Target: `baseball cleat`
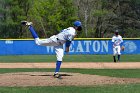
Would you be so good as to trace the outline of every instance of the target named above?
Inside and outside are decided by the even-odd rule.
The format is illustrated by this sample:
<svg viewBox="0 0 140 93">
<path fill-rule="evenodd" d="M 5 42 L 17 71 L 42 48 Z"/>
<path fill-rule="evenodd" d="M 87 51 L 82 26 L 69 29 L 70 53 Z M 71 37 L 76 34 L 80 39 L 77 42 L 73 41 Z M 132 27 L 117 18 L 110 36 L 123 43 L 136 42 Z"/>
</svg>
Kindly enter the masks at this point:
<svg viewBox="0 0 140 93">
<path fill-rule="evenodd" d="M 33 24 L 32 22 L 25 21 L 21 21 L 21 24 L 24 25 L 29 26 Z"/>
<path fill-rule="evenodd" d="M 120 60 L 117 60 L 117 62 L 120 62 Z"/>
<path fill-rule="evenodd" d="M 52 76 L 55 78 L 57 78 L 61 79 L 62 78 L 60 74 L 56 73 Z"/>
</svg>

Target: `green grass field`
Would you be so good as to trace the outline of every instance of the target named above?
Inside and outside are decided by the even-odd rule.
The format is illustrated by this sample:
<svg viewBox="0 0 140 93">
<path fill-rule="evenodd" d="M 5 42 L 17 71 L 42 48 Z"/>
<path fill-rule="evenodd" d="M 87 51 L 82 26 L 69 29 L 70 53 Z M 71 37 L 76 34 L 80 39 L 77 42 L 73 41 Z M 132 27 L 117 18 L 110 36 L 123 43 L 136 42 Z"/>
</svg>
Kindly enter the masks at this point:
<svg viewBox="0 0 140 93">
<path fill-rule="evenodd" d="M 56 87 L 52 86 L 54 87 L 0 87 L 0 93 L 140 93 L 140 84 L 129 84 L 125 85 L 114 85 L 98 86 L 83 86 L 85 87 L 81 86 L 77 87 L 75 86 L 71 86 L 65 87 L 67 86 Z"/>
<path fill-rule="evenodd" d="M 125 84 L 123 85 L 112 85 L 94 86 L 63 86 L 57 87 L 59 86 L 41 87 L 0 87 L 0 93 L 140 93 L 140 84 Z M 89 74 L 105 76 L 117 77 L 128 78 L 140 78 L 140 69 L 76 69 L 70 68 L 68 69 L 64 68 L 66 69 L 61 69 L 61 72 L 71 72 L 76 73 Z M 33 62 L 55 62 L 56 58 L 54 55 L 33 55 L 27 56 L 27 55 L 25 56 L 0 56 L 0 62 L 3 63 L 7 62 L 5 63 L 11 62 L 9 63 L 20 62 L 28 62 L 26 63 Z M 67 55 L 64 57 L 64 61 L 67 62 L 112 62 L 112 55 Z M 0 73 L 4 73 L 23 72 L 54 72 L 54 69 L 41 69 L 33 68 L 29 69 L 25 68 L 19 69 L 9 69 L 1 68 L 0 71 Z M 140 55 L 122 55 L 121 57 L 123 62 L 140 62 Z"/>
<path fill-rule="evenodd" d="M 55 62 L 56 60 L 56 59 L 55 55 L 17 55 L 13 56 L 0 56 L 0 60 L 1 64 L 2 62 L 6 63 L 4 62 L 11 62 L 9 63 L 16 62 Z M 65 55 L 64 58 L 64 62 L 112 62 L 113 60 L 113 59 L 112 55 Z M 124 62 L 140 62 L 140 55 L 122 55 L 121 57 L 121 61 Z"/>
</svg>

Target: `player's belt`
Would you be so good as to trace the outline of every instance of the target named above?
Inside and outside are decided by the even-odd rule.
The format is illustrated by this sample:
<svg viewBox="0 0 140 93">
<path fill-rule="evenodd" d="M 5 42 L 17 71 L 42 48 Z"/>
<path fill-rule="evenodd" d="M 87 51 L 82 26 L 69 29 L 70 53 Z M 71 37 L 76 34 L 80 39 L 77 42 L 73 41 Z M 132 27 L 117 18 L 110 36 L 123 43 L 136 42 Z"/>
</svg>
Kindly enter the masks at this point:
<svg viewBox="0 0 140 93">
<path fill-rule="evenodd" d="M 60 38 L 56 38 L 59 44 L 62 45 L 62 44 L 59 39 Z"/>
<path fill-rule="evenodd" d="M 55 39 L 60 40 L 58 38 Z"/>
</svg>

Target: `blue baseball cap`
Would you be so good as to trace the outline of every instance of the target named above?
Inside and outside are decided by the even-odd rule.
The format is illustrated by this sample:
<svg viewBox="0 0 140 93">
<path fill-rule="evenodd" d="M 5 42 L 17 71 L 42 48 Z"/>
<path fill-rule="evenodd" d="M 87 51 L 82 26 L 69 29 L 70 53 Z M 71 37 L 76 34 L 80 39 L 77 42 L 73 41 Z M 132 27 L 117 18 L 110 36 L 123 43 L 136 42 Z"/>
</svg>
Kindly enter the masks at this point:
<svg viewBox="0 0 140 93">
<path fill-rule="evenodd" d="M 81 22 L 79 21 L 75 21 L 74 24 L 75 27 L 79 27 L 82 26 Z"/>
</svg>

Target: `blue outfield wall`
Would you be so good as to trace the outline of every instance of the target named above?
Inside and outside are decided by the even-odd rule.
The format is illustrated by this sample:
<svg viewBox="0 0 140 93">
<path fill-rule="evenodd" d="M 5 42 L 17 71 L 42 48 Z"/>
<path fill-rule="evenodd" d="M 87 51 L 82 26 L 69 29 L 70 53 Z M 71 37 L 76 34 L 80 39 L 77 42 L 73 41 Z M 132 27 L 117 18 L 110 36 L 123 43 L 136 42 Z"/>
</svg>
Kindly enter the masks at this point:
<svg viewBox="0 0 140 93">
<path fill-rule="evenodd" d="M 53 47 L 47 46 L 37 46 L 34 41 L 35 40 L 0 40 L 0 55 L 34 55 L 43 54 L 47 54 L 52 55 L 50 54 L 55 54 L 54 49 Z M 112 52 L 112 44 L 110 39 L 102 40 L 104 39 L 100 40 L 96 40 L 92 39 L 94 40 L 74 40 L 71 45 L 69 54 L 112 54 L 113 50 Z M 122 54 L 140 54 L 140 39 L 131 40 L 127 39 L 128 40 L 124 40 L 123 44 L 125 47 L 125 51 L 122 52 Z M 65 49 L 65 44 L 64 47 Z"/>
</svg>

